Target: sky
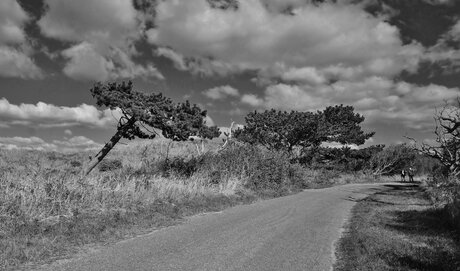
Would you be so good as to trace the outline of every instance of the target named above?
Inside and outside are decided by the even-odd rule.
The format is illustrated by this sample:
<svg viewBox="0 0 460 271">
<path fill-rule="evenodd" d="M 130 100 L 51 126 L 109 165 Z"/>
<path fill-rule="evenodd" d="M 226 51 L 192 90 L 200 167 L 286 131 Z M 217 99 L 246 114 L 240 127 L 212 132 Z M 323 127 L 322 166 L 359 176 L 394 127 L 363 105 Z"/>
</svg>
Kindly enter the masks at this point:
<svg viewBox="0 0 460 271">
<path fill-rule="evenodd" d="M 243 125 L 246 113 L 274 108 L 278 110 L 317 111 L 336 104 L 352 105 L 364 117 L 363 130 L 377 132 L 365 145 L 398 143 L 406 141 L 405 136 L 428 141 L 433 139 L 435 109 L 458 99 L 460 83 L 460 1 L 451 0 L 164 0 L 0 0 L 0 148 L 14 149 L 21 148 L 57 151 L 77 151 L 98 148 L 116 132 L 116 112 L 97 107 L 89 91 L 96 82 L 133 81 L 136 90 L 148 93 L 160 92 L 178 102 L 188 100 L 208 111 L 207 123 L 221 127 L 229 126 L 232 121 Z"/>
</svg>

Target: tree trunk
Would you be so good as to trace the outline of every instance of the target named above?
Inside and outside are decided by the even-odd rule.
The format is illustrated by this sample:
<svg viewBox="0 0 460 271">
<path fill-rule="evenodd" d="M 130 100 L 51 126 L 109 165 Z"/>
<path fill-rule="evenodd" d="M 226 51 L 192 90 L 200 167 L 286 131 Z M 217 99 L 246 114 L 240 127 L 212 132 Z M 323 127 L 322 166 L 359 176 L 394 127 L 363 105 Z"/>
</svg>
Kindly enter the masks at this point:
<svg viewBox="0 0 460 271">
<path fill-rule="evenodd" d="M 128 122 L 122 125 L 122 126 L 118 128 L 116 133 L 104 146 L 91 160 L 91 161 L 85 170 L 85 176 L 89 174 L 103 159 L 110 151 L 119 141 L 126 132 L 127 130 L 133 126 L 136 121 L 135 117 L 131 117 L 128 121 Z"/>
</svg>

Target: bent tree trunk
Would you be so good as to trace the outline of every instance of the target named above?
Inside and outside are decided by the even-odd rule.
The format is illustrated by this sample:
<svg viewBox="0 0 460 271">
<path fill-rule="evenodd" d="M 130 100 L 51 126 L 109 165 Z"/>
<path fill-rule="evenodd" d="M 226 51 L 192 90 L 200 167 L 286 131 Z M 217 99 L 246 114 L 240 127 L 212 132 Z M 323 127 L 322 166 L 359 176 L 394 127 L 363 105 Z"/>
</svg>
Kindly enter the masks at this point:
<svg viewBox="0 0 460 271">
<path fill-rule="evenodd" d="M 91 161 L 86 168 L 84 172 L 85 175 L 88 175 L 103 159 L 110 151 L 119 141 L 128 130 L 133 127 L 133 126 L 136 121 L 135 117 L 131 117 L 128 121 L 128 122 L 118 127 L 116 134 L 111 138 L 109 142 L 107 142 L 104 146 L 91 160 Z"/>
</svg>

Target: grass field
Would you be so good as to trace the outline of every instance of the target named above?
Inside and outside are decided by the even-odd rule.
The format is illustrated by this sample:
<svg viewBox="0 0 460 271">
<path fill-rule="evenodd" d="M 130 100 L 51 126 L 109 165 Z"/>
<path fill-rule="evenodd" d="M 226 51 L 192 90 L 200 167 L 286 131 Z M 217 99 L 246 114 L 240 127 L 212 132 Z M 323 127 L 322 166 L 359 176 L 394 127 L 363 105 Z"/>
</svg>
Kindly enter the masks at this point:
<svg viewBox="0 0 460 271">
<path fill-rule="evenodd" d="M 173 142 L 160 139 L 152 141 L 139 141 L 117 146 L 89 176 L 85 177 L 80 173 L 92 152 L 65 154 L 61 153 L 19 150 L 0 150 L 0 269 L 10 269 L 29 264 L 48 262 L 74 253 L 78 247 L 84 244 L 113 241 L 177 223 L 185 216 L 203 212 L 215 211 L 232 206 L 294 193 L 306 188 L 318 188 L 355 182 L 379 181 L 361 173 L 351 174 L 322 170 L 310 170 L 290 162 L 285 156 L 254 147 L 233 145 L 223 151 L 218 152 L 221 142 L 208 142 L 204 149 L 209 152 L 198 154 L 195 144 L 188 142 Z"/>
<path fill-rule="evenodd" d="M 438 270 L 453 271 L 460 270 L 460 230 L 450 224 L 444 209 L 433 207 L 427 195 L 419 185 L 410 185 L 408 186 L 389 186 L 389 190 L 369 197 L 357 203 L 353 210 L 353 214 L 342 238 L 339 242 L 336 253 L 338 259 L 334 270 L 338 271 L 347 270 L 371 270 L 375 271 L 388 270 L 399 270 L 403 271 L 410 270 Z"/>
</svg>

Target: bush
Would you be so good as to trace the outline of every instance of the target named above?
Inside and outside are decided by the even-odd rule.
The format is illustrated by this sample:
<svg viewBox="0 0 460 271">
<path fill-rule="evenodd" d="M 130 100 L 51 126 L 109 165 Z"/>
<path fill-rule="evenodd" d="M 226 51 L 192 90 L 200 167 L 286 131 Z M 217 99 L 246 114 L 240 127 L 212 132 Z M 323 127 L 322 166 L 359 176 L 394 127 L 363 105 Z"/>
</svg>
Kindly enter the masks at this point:
<svg viewBox="0 0 460 271">
<path fill-rule="evenodd" d="M 123 166 L 121 160 L 117 159 L 106 159 L 104 160 L 103 160 L 99 163 L 98 168 L 100 172 L 111 171 L 118 169 L 121 169 Z"/>
<path fill-rule="evenodd" d="M 257 192 L 270 190 L 277 194 L 282 194 L 291 189 L 305 187 L 304 181 L 303 170 L 298 164 L 291 164 L 288 157 L 278 152 L 268 151 L 260 147 L 248 145 L 234 145 L 216 154 L 205 154 L 198 159 L 198 171 L 202 176 L 203 174 L 210 184 L 217 184 L 225 182 L 231 178 L 243 179 L 245 187 Z"/>
<path fill-rule="evenodd" d="M 188 178 L 192 176 L 199 168 L 204 162 L 204 156 L 199 156 L 197 157 L 193 157 L 189 159 L 182 157 L 176 157 L 171 160 L 167 159 L 160 162 L 157 167 L 160 172 L 161 172 L 162 176 L 169 176 L 172 174 L 179 177 L 184 177 Z"/>
</svg>

